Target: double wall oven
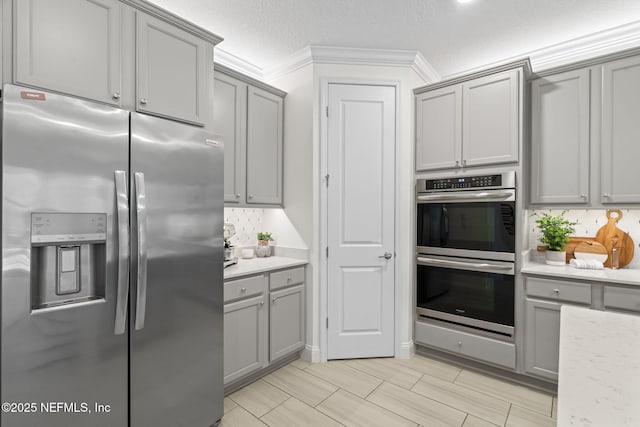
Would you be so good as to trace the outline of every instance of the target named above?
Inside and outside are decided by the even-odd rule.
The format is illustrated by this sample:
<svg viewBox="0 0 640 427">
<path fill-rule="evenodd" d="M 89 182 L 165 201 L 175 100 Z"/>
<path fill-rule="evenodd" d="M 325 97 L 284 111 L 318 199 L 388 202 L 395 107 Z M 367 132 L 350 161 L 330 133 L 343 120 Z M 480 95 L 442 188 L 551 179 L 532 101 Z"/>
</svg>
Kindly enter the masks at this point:
<svg viewBox="0 0 640 427">
<path fill-rule="evenodd" d="M 513 340 L 514 324 L 514 300 L 516 213 L 515 171 L 500 174 L 450 177 L 446 178 L 416 180 L 416 262 L 417 318 L 422 321 L 444 322 L 453 326 L 508 340 Z"/>
</svg>

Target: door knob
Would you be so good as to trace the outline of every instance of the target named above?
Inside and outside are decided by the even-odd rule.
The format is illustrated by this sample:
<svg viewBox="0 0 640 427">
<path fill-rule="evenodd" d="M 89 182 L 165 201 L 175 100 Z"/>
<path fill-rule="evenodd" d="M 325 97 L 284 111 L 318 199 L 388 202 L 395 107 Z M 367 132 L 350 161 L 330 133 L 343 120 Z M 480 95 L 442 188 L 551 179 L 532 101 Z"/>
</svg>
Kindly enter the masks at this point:
<svg viewBox="0 0 640 427">
<path fill-rule="evenodd" d="M 385 252 L 384 255 L 377 257 L 379 258 L 383 258 L 387 260 L 391 259 L 393 255 L 389 252 Z"/>
</svg>

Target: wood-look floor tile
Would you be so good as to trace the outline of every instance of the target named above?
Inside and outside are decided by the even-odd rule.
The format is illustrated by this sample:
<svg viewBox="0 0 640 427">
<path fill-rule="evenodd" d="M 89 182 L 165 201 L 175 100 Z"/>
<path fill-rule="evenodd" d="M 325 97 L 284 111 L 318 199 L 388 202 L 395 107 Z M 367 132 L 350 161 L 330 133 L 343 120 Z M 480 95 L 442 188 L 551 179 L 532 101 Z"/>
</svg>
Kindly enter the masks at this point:
<svg viewBox="0 0 640 427">
<path fill-rule="evenodd" d="M 224 405 L 224 414 L 237 407 L 238 406 L 237 403 L 236 403 L 228 397 L 225 397 L 223 401 Z"/>
<path fill-rule="evenodd" d="M 520 406 L 540 413 L 547 416 L 551 416 L 553 396 L 521 385 L 509 382 L 493 377 L 464 369 L 458 376 L 455 381 L 456 384 L 462 385 L 516 404 Z"/>
<path fill-rule="evenodd" d="M 516 405 L 512 405 L 505 427 L 556 427 L 557 421 L 548 416 L 545 416 L 537 412 L 522 408 Z"/>
<path fill-rule="evenodd" d="M 368 400 L 380 406 L 419 424 L 432 427 L 460 427 L 466 418 L 466 413 L 450 407 L 446 405 L 389 383 L 385 382 L 366 398 Z"/>
<path fill-rule="evenodd" d="M 317 363 L 307 367 L 305 371 L 329 382 L 358 396 L 363 398 L 369 395 L 376 387 L 382 383 L 382 380 L 356 369 L 342 361 L 332 361 L 325 363 Z"/>
<path fill-rule="evenodd" d="M 262 417 L 263 422 L 272 427 L 340 427 L 344 426 L 324 414 L 293 397 Z"/>
<path fill-rule="evenodd" d="M 449 381 L 454 381 L 458 374 L 460 373 L 461 369 L 455 366 L 433 359 L 419 355 L 415 355 L 409 359 L 395 359 L 400 363 L 418 372 Z"/>
<path fill-rule="evenodd" d="M 259 418 L 288 399 L 290 396 L 272 385 L 263 380 L 259 380 L 243 388 L 229 396 L 232 400 L 255 416 Z"/>
<path fill-rule="evenodd" d="M 553 419 L 557 419 L 558 403 L 558 401 L 557 396 L 554 396 L 553 400 L 552 413 L 552 417 Z"/>
<path fill-rule="evenodd" d="M 361 359 L 346 361 L 344 363 L 363 372 L 406 389 L 410 389 L 420 378 L 423 374 L 420 372 L 410 368 L 393 358 L 380 358 L 376 359 Z"/>
<path fill-rule="evenodd" d="M 422 395 L 483 419 L 499 425 L 503 425 L 507 417 L 509 411 L 510 403 L 489 395 L 458 384 L 449 382 L 441 379 L 425 375 L 411 390 Z"/>
<path fill-rule="evenodd" d="M 416 427 L 417 424 L 395 414 L 372 403 L 358 397 L 344 390 L 339 390 L 317 406 L 318 410 L 348 427 L 387 427 L 391 426 L 398 427 Z"/>
<path fill-rule="evenodd" d="M 309 366 L 313 364 L 311 363 L 301 359 L 297 359 L 288 364 L 299 369 L 303 370 Z"/>
<path fill-rule="evenodd" d="M 243 408 L 238 406 L 230 411 L 224 415 L 221 423 L 219 427 L 265 427 L 266 425 Z"/>
<path fill-rule="evenodd" d="M 294 397 L 295 397 L 313 407 L 325 399 L 332 393 L 336 391 L 337 387 L 323 380 L 304 371 L 291 366 L 287 365 L 263 378 L 265 381 Z"/>
<path fill-rule="evenodd" d="M 497 425 L 489 422 L 480 418 L 476 417 L 472 415 L 467 415 L 467 417 L 462 427 L 498 427 Z"/>
</svg>

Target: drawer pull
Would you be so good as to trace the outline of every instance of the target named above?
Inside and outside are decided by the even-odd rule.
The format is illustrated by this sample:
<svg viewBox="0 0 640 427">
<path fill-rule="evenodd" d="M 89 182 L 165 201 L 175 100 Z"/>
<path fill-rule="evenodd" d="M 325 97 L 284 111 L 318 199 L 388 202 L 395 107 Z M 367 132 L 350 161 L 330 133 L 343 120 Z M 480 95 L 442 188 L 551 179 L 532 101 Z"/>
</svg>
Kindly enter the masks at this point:
<svg viewBox="0 0 640 427">
<path fill-rule="evenodd" d="M 264 301 L 261 301 L 260 304 L 260 306 L 263 306 L 264 305 Z"/>
<path fill-rule="evenodd" d="M 277 298 L 273 297 L 272 300 L 272 301 L 274 304 L 277 300 Z"/>
<path fill-rule="evenodd" d="M 241 288 L 240 292 L 243 293 L 245 293 L 247 289 L 245 288 L 247 287 L 242 287 L 244 288 Z"/>
<path fill-rule="evenodd" d="M 457 343 L 460 348 L 462 345 L 462 341 L 458 341 L 458 343 Z"/>
<path fill-rule="evenodd" d="M 289 283 L 293 280 L 292 279 L 291 277 L 287 277 L 287 283 Z"/>
<path fill-rule="evenodd" d="M 555 295 L 559 295 L 560 291 L 559 289 L 555 288 L 554 290 L 553 288 L 553 292 Z"/>
</svg>

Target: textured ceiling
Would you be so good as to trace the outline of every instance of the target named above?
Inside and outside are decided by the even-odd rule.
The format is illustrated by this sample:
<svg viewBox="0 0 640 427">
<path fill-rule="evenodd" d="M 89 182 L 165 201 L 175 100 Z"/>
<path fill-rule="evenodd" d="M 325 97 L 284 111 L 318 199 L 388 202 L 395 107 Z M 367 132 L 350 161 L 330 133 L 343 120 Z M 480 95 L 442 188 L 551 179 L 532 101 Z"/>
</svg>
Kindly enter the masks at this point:
<svg viewBox="0 0 640 427">
<path fill-rule="evenodd" d="M 308 45 L 419 50 L 442 77 L 515 56 L 571 39 L 640 20 L 640 0 L 477 0 L 463 5 L 454 0 L 150 0 L 154 3 L 224 38 L 220 48 L 263 69 L 274 67 L 285 58 Z"/>
</svg>

